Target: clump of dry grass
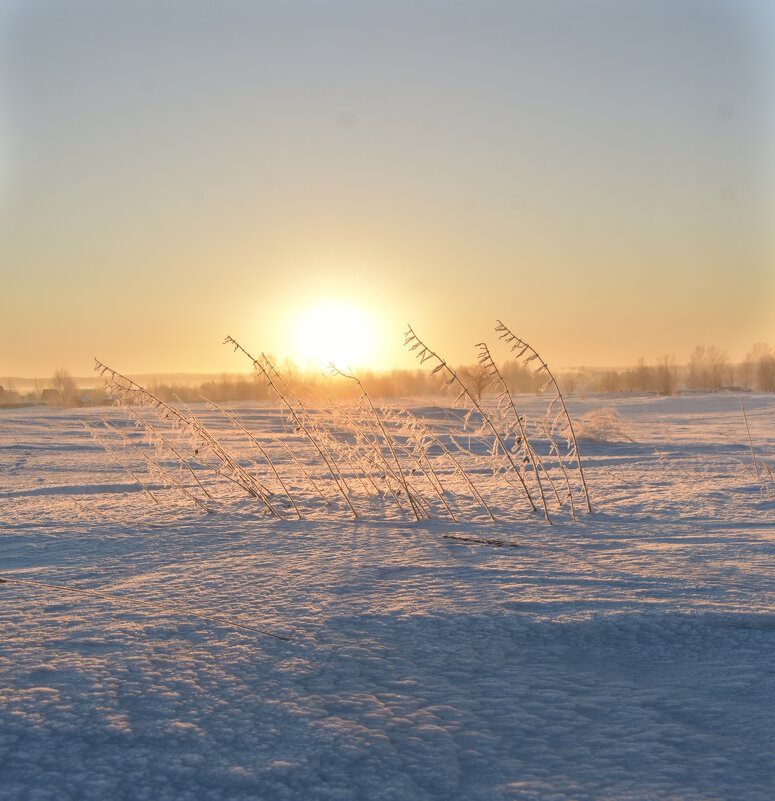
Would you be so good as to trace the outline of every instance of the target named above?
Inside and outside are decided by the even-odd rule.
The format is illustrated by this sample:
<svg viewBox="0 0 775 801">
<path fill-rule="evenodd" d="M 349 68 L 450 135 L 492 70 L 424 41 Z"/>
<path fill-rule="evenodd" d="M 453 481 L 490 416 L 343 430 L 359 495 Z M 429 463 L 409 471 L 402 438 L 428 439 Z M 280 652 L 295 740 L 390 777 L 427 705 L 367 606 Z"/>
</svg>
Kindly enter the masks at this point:
<svg viewBox="0 0 775 801">
<path fill-rule="evenodd" d="M 603 407 L 598 409 L 590 410 L 580 417 L 578 421 L 578 438 L 592 442 L 619 442 L 624 441 L 635 442 L 625 422 L 617 411 L 610 407 Z"/>
<path fill-rule="evenodd" d="M 264 460 L 268 465 L 289 501 L 299 519 L 302 519 L 302 514 L 288 487 L 267 451 L 250 431 L 246 427 L 244 424 L 228 411 L 217 403 L 213 401 L 203 398 L 210 408 L 221 413 L 226 419 L 230 421 L 235 429 L 245 434 L 248 439 L 258 450 Z"/>
<path fill-rule="evenodd" d="M 557 382 L 538 353 L 499 322 L 497 331 L 515 353 L 519 363 L 546 377 L 554 391 L 543 419 L 530 420 L 522 412 L 486 342 L 480 343 L 475 386 L 408 328 L 404 343 L 457 393 L 454 405 L 462 405 L 465 412 L 446 423 L 428 423 L 400 405 L 376 406 L 362 379 L 331 364 L 329 382 L 333 396 L 342 397 L 342 387 L 348 383 L 356 393 L 353 403 L 335 403 L 329 395 L 328 406 L 308 406 L 299 396 L 304 392 L 291 384 L 263 352 L 257 359 L 230 335 L 224 341 L 249 359 L 256 374 L 283 409 L 287 435 L 278 437 L 266 431 L 252 431 L 236 412 L 202 396 L 207 411 L 196 413 L 180 396 L 170 402 L 95 359 L 95 368 L 104 377 L 106 393 L 126 412 L 151 449 L 142 446 L 124 428 L 104 421 L 102 434 L 89 427 L 95 437 L 157 505 L 160 501 L 159 486 L 171 488 L 205 511 L 214 510 L 218 486 L 228 481 L 262 503 L 264 514 L 302 519 L 319 499 L 329 511 L 333 503 L 358 518 L 358 508 L 380 500 L 395 509 L 419 522 L 440 514 L 458 522 L 464 508 L 481 507 L 492 522 L 496 519 L 492 504 L 473 478 L 483 465 L 492 476 L 489 487 L 515 491 L 532 513 L 540 508 L 551 525 L 550 503 L 561 510 L 567 503 L 575 520 L 571 468 L 575 469 L 591 510 L 573 426 Z M 220 440 L 204 422 L 213 416 L 227 426 Z M 483 387 L 497 386 L 496 408 L 481 397 Z M 143 470 L 159 481 L 154 485 L 144 480 Z M 304 483 L 312 489 L 312 494 L 298 495 Z M 119 455 L 116 442 L 130 454 L 128 458 Z M 213 483 L 204 479 L 207 469 L 214 477 Z M 558 445 L 558 437 L 565 437 L 566 447 Z M 565 483 L 565 498 L 557 487 Z"/>
<path fill-rule="evenodd" d="M 190 461 L 184 458 L 172 441 L 177 436 L 183 435 L 198 464 L 208 468 L 241 488 L 251 496 L 261 501 L 267 513 L 279 518 L 283 516 L 271 501 L 266 487 L 249 473 L 222 445 L 184 402 L 180 401 L 181 409 L 162 400 L 152 392 L 96 359 L 94 368 L 103 376 L 106 392 L 113 400 L 116 405 L 129 409 L 147 409 L 154 414 L 159 425 L 168 427 L 166 434 L 161 434 L 158 427 L 150 424 L 143 414 L 133 411 L 137 424 L 160 452 L 169 452 L 178 464 L 192 470 Z M 142 458 L 165 475 L 168 480 L 170 473 L 143 452 Z M 176 481 L 175 486 L 191 495 L 180 482 Z"/>
<path fill-rule="evenodd" d="M 319 436 L 314 421 L 303 403 L 291 389 L 271 362 L 263 352 L 261 361 L 255 358 L 228 334 L 224 343 L 233 345 L 235 351 L 240 351 L 251 360 L 254 368 L 264 379 L 267 385 L 288 410 L 296 426 L 296 431 L 302 432 L 318 453 L 325 465 L 338 491 L 345 501 L 354 517 L 358 519 L 358 514 L 351 500 L 349 488 L 333 455 Z"/>
<path fill-rule="evenodd" d="M 457 518 L 444 493 L 444 489 L 431 462 L 427 457 L 427 452 L 419 452 L 411 445 L 417 441 L 407 435 L 408 431 L 404 424 L 396 415 L 389 412 L 380 414 L 362 383 L 355 375 L 345 373 L 331 363 L 330 367 L 332 374 L 355 383 L 360 393 L 358 404 L 365 404 L 368 415 L 375 425 L 380 436 L 380 440 L 390 453 L 392 464 L 388 464 L 376 439 L 371 442 L 374 451 L 385 466 L 386 471 L 395 477 L 409 503 L 416 520 L 427 519 L 430 515 L 430 505 L 420 492 L 413 487 L 407 476 L 419 471 L 452 519 L 457 523 Z M 400 423 L 396 426 L 404 435 L 406 442 L 402 442 L 396 434 L 388 430 L 386 423 Z M 414 466 L 406 471 L 399 458 L 399 451 L 407 457 Z"/>
<path fill-rule="evenodd" d="M 444 458 L 450 462 L 455 473 L 463 480 L 470 490 L 475 500 L 484 508 L 491 520 L 496 520 L 489 506 L 459 461 L 443 442 L 428 426 L 409 410 L 399 406 L 397 411 L 404 416 L 409 439 L 413 442 L 415 447 L 429 463 L 428 452 L 431 445 L 436 446 L 442 453 Z M 440 482 L 437 478 L 440 493 L 445 491 Z"/>
<path fill-rule="evenodd" d="M 478 412 L 484 426 L 489 429 L 494 438 L 492 450 L 494 456 L 501 452 L 519 481 L 526 499 L 532 511 L 537 509 L 530 491 L 520 470 L 494 422 L 475 395 L 446 361 L 421 340 L 409 324 L 405 333 L 404 344 L 414 351 L 421 364 L 430 361 L 434 364 L 433 374 L 441 372 L 447 376 L 446 385 L 456 387 L 459 393 L 454 403 L 464 400 L 472 406 L 466 418 L 466 423 L 474 411 Z"/>
<path fill-rule="evenodd" d="M 496 330 L 501 340 L 510 345 L 520 367 L 536 376 L 546 378 L 541 392 L 551 387 L 553 392 L 542 420 L 528 421 L 518 409 L 513 395 L 487 344 L 479 342 L 479 374 L 470 379 L 476 378 L 476 386 L 472 387 L 417 335 L 410 325 L 405 334 L 405 345 L 415 352 L 421 364 L 430 361 L 433 365 L 433 373 L 444 373 L 446 386 L 455 386 L 458 391 L 456 403 L 462 401 L 469 410 L 464 421 L 464 429 L 474 413 L 482 423 L 468 438 L 468 446 L 463 444 L 459 435 L 451 438 L 458 449 L 478 461 L 490 464 L 495 474 L 524 493 L 532 510 L 536 509 L 532 487 L 540 501 L 546 520 L 551 524 L 547 491 L 551 491 L 559 509 L 568 503 L 572 517 L 576 518 L 573 484 L 568 468 L 573 464 L 589 512 L 591 504 L 573 424 L 558 383 L 547 364 L 531 346 L 498 321 Z M 482 390 L 497 384 L 497 409 L 493 412 L 487 409 L 481 399 Z M 480 446 L 484 436 L 490 437 L 489 458 L 475 452 L 470 445 Z M 565 497 L 561 498 L 557 483 L 565 484 Z M 566 440 L 565 448 L 560 447 L 559 438 Z M 505 463 L 506 472 L 501 471 Z"/>
</svg>

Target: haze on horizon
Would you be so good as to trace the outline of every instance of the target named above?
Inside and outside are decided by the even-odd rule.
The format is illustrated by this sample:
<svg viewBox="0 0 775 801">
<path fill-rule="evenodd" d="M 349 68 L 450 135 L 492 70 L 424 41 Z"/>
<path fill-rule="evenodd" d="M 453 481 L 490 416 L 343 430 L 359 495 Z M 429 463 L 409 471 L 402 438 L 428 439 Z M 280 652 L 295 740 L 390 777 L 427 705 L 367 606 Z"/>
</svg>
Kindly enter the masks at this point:
<svg viewBox="0 0 775 801">
<path fill-rule="evenodd" d="M 684 361 L 697 343 L 720 345 L 736 360 L 756 341 L 775 343 L 775 244 L 772 230 L 775 178 L 775 6 L 765 0 L 702 0 L 421 2 L 114 2 L 0 0 L 0 264 L 2 268 L 0 375 L 49 376 L 58 366 L 85 376 L 95 355 L 128 373 L 245 371 L 246 363 L 221 343 L 229 333 L 251 348 L 304 362 L 317 358 L 326 319 L 345 321 L 364 351 L 356 357 L 376 368 L 415 366 L 401 345 L 407 320 L 454 364 L 474 360 L 476 341 L 496 342 L 493 323 L 500 316 L 556 365 L 623 365 L 669 353 Z"/>
</svg>

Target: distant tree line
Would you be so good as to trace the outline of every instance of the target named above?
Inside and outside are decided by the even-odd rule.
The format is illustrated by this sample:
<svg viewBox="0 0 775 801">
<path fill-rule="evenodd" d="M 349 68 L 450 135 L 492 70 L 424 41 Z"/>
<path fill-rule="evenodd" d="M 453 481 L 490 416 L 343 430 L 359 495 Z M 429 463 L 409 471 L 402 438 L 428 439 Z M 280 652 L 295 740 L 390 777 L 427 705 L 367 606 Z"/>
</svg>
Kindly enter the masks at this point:
<svg viewBox="0 0 775 801">
<path fill-rule="evenodd" d="M 692 351 L 688 363 L 679 366 L 668 354 L 649 365 L 642 357 L 631 367 L 620 369 L 583 368 L 559 371 L 558 379 L 565 393 L 651 393 L 670 395 L 682 391 L 714 391 L 724 389 L 775 393 L 775 348 L 765 343 L 756 343 L 741 362 L 732 363 L 724 350 L 716 346 L 698 346 Z M 197 386 L 178 384 L 155 383 L 148 388 L 165 401 L 183 400 L 188 403 L 207 400 L 217 401 L 271 400 L 274 396 L 259 377 L 224 375 L 219 380 L 210 380 Z M 388 372 L 358 371 L 358 376 L 373 398 L 391 399 L 448 395 L 455 391 L 445 386 L 443 377 L 429 370 L 398 369 Z M 67 370 L 58 369 L 46 387 L 23 393 L 17 392 L 12 387 L 0 385 L 0 406 L 40 403 L 62 406 L 87 406 L 109 402 L 102 390 L 78 388 Z M 328 399 L 339 401 L 352 397 L 352 383 L 326 374 L 302 371 L 287 359 L 279 368 L 285 379 L 301 397 L 316 403 L 325 403 Z M 538 392 L 544 382 L 529 369 L 515 362 L 504 361 L 499 368 L 511 392 L 517 394 Z M 495 392 L 486 369 L 477 363 L 456 367 L 459 375 L 478 398 Z"/>
<path fill-rule="evenodd" d="M 775 392 L 775 349 L 764 343 L 756 343 L 740 363 L 732 363 L 724 350 L 716 346 L 697 346 L 692 352 L 686 365 L 678 365 L 667 354 L 651 365 L 641 358 L 635 366 L 621 370 L 581 370 L 563 375 L 569 393 L 579 388 L 589 392 L 649 392 L 668 395 L 681 391 L 714 391 L 722 389 L 731 389 L 748 391 Z"/>
</svg>

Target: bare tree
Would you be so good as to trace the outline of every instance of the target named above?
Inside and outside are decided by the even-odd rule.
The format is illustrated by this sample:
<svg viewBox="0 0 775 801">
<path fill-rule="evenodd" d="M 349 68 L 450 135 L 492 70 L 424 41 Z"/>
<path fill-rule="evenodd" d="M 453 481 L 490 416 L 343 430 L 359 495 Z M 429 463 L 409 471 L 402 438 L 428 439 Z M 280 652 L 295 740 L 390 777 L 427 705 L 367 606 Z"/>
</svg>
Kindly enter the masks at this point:
<svg viewBox="0 0 775 801">
<path fill-rule="evenodd" d="M 573 372 L 563 373 L 561 377 L 562 383 L 565 388 L 568 395 L 573 395 L 580 385 L 583 375 L 582 371 L 571 371 Z"/>
<path fill-rule="evenodd" d="M 658 393 L 662 395 L 673 395 L 676 391 L 678 380 L 678 372 L 672 357 L 665 353 L 658 361 L 654 371 L 655 382 Z"/>
<path fill-rule="evenodd" d="M 533 371 L 516 361 L 509 361 L 501 367 L 501 372 L 504 379 L 510 392 L 515 394 L 522 393 L 537 393 L 543 382 L 534 375 Z"/>
<path fill-rule="evenodd" d="M 608 370 L 602 373 L 600 385 L 603 392 L 610 393 L 618 392 L 621 387 L 621 378 L 618 372 L 614 370 Z"/>
<path fill-rule="evenodd" d="M 708 357 L 708 364 L 711 388 L 714 389 L 720 389 L 729 383 L 727 380 L 730 369 L 729 360 L 726 351 L 716 346 L 711 346 L 707 349 Z"/>
<path fill-rule="evenodd" d="M 765 392 L 775 392 L 775 348 L 771 348 L 767 343 L 756 343 L 746 357 L 746 361 L 750 362 L 753 367 L 753 372 L 757 388 Z"/>
<path fill-rule="evenodd" d="M 57 402 L 62 406 L 70 405 L 75 401 L 76 395 L 76 388 L 74 380 L 68 371 L 63 368 L 58 368 L 55 372 L 52 381 L 52 386 L 57 394 Z"/>
<path fill-rule="evenodd" d="M 716 346 L 710 346 L 698 345 L 689 357 L 687 383 L 691 389 L 700 390 L 715 390 L 720 389 L 724 386 L 729 370 L 729 361 L 726 352 Z"/>
<path fill-rule="evenodd" d="M 752 389 L 755 375 L 755 366 L 751 358 L 751 353 L 749 352 L 743 361 L 738 364 L 735 369 L 735 380 L 738 386 L 744 390 L 748 390 Z"/>
<path fill-rule="evenodd" d="M 654 373 L 653 368 L 647 365 L 644 358 L 640 357 L 637 361 L 635 367 L 628 369 L 625 373 L 624 379 L 625 385 L 630 391 L 641 392 L 647 392 L 652 390 L 654 385 Z"/>
<path fill-rule="evenodd" d="M 482 393 L 493 380 L 486 368 L 479 363 L 458 368 L 458 372 L 466 385 L 476 398 L 477 402 L 481 402 Z"/>
</svg>

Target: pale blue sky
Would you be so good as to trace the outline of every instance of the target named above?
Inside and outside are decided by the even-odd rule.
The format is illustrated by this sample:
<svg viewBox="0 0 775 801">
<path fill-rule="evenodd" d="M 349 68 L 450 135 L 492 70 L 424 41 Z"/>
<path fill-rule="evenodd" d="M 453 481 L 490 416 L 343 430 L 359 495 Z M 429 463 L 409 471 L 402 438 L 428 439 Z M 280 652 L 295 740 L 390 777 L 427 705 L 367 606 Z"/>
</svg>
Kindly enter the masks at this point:
<svg viewBox="0 0 775 801">
<path fill-rule="evenodd" d="M 0 257 L 3 305 L 0 326 L 0 375 L 47 375 L 60 365 L 82 375 L 95 354 L 129 371 L 242 369 L 219 341 L 228 332 L 257 349 L 302 358 L 291 345 L 299 314 L 317 303 L 338 298 L 363 310 L 378 326 L 377 365 L 400 364 L 403 323 L 408 320 L 454 362 L 474 359 L 473 344 L 490 336 L 494 317 L 502 317 L 558 364 L 622 364 L 668 352 L 683 360 L 697 343 L 716 343 L 738 358 L 754 340 L 775 340 L 775 267 L 772 238 L 775 14 L 769 2 L 553 2 L 140 2 L 6 2 L 0 13 Z"/>
</svg>

